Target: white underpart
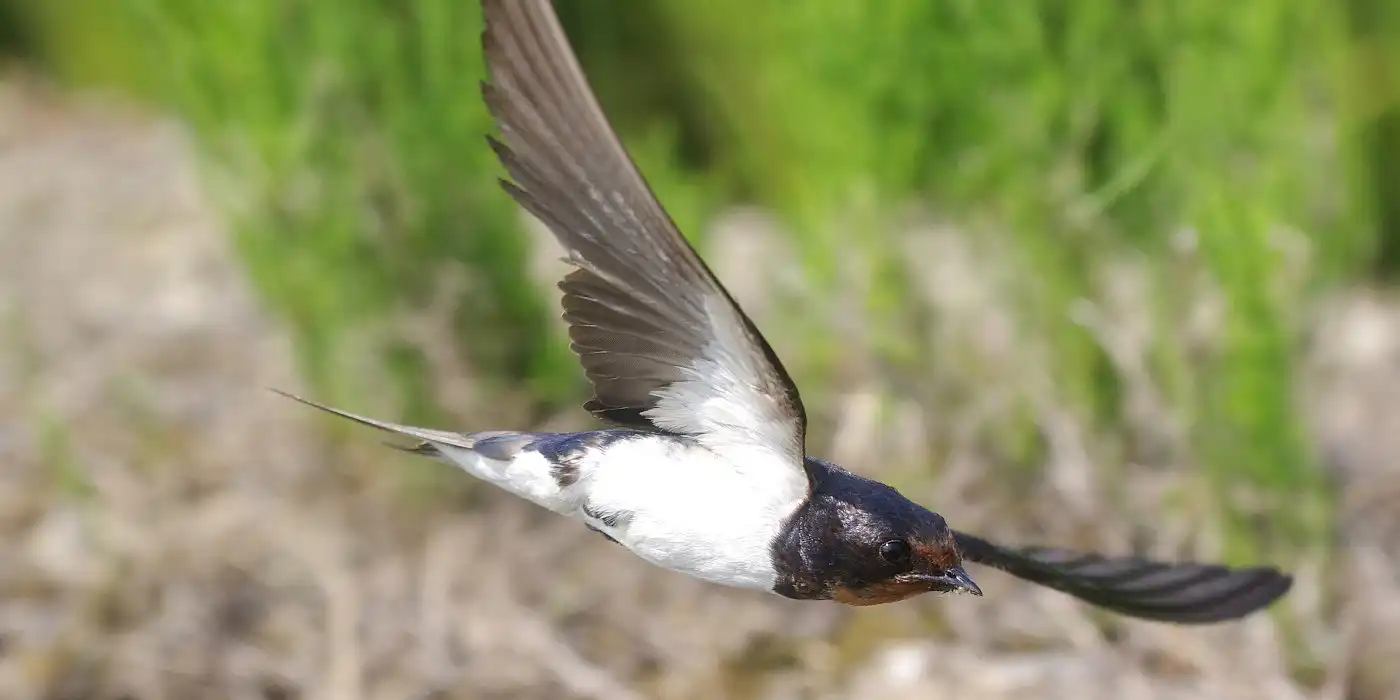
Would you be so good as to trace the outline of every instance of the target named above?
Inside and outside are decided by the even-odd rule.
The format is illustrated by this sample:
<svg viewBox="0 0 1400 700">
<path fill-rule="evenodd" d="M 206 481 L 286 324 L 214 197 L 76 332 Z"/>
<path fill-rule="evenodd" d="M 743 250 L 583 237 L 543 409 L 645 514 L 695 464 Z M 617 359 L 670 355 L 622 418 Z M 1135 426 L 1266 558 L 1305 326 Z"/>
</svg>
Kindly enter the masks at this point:
<svg viewBox="0 0 1400 700">
<path fill-rule="evenodd" d="M 770 547 L 781 526 L 805 496 L 805 490 L 794 493 L 785 465 L 759 461 L 736 462 L 706 447 L 681 443 L 662 435 L 628 439 L 584 454 L 577 461 L 580 477 L 576 483 L 561 489 L 552 475 L 550 461 L 530 449 L 507 461 L 489 459 L 463 447 L 435 443 L 447 459 L 467 472 L 548 509 L 578 519 L 608 534 L 641 558 L 659 566 L 718 584 L 771 591 L 776 579 Z M 584 512 L 585 505 L 598 516 L 620 515 L 613 526 Z"/>
<path fill-rule="evenodd" d="M 576 494 L 560 488 L 551 471 L 552 465 L 543 455 L 534 451 L 524 451 L 507 460 L 491 459 L 470 449 L 456 445 L 428 440 L 437 448 L 447 462 L 461 468 L 469 474 L 552 511 L 571 516 L 579 509 Z"/>
<path fill-rule="evenodd" d="M 281 392 L 288 397 L 354 421 L 432 444 L 442 459 L 476 477 L 555 512 L 573 517 L 607 534 L 640 557 L 659 566 L 719 584 L 770 591 L 777 580 L 770 547 L 788 518 L 808 495 L 802 468 L 770 448 L 734 438 L 742 433 L 716 433 L 692 440 L 657 434 L 631 436 L 600 447 L 582 447 L 568 459 L 578 478 L 561 487 L 552 460 L 534 449 L 524 449 L 507 459 L 494 459 L 472 449 L 480 441 L 511 433 L 463 434 L 379 421 Z M 744 416 L 741 406 L 725 406 L 723 395 L 713 395 L 708 415 Z"/>
</svg>

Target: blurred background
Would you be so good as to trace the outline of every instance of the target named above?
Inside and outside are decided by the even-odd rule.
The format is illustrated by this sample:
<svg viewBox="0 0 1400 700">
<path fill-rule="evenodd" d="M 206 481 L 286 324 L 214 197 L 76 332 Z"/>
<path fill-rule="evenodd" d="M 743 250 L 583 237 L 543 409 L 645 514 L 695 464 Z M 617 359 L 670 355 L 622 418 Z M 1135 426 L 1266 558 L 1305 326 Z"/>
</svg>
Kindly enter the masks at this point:
<svg viewBox="0 0 1400 700">
<path fill-rule="evenodd" d="M 273 385 L 386 420 L 460 429 L 576 429 L 594 425 L 579 406 L 588 389 L 568 349 L 554 288 L 561 251 L 499 188 L 479 86 L 481 12 L 476 0 L 0 0 L 0 697 L 66 700 L 457 698 L 1400 698 L 1400 172 L 1400 1 L 1141 1 L 558 0 L 559 11 L 605 108 L 665 205 L 766 334 L 804 391 L 811 451 L 890 482 L 961 527 L 1005 539 L 1156 556 L 1276 564 L 1297 572 L 1295 591 L 1264 615 L 1205 629 L 1118 619 L 988 570 L 973 571 L 987 597 L 932 597 L 860 611 L 723 589 L 652 568 L 594 534 L 431 463 L 384 449 L 373 432 L 324 418 L 265 391 Z"/>
</svg>

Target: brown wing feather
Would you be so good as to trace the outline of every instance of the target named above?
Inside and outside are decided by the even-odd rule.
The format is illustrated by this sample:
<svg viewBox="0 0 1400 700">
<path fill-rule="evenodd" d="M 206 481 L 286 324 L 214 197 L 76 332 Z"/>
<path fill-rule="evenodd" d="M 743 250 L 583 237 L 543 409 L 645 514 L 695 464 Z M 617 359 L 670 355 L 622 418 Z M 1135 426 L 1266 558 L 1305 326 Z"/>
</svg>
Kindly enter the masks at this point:
<svg viewBox="0 0 1400 700">
<path fill-rule="evenodd" d="M 589 87 L 548 0 L 485 0 L 484 50 L 493 83 L 483 86 L 485 101 L 500 127 L 504 141 L 491 144 L 513 181 L 503 183 L 507 192 L 554 233 L 577 268 L 560 283 L 572 344 L 595 391 L 586 408 L 611 422 L 715 437 L 719 442 L 770 449 L 800 469 L 806 418 L 797 390 L 770 346 L 676 228 L 615 135 Z"/>
</svg>

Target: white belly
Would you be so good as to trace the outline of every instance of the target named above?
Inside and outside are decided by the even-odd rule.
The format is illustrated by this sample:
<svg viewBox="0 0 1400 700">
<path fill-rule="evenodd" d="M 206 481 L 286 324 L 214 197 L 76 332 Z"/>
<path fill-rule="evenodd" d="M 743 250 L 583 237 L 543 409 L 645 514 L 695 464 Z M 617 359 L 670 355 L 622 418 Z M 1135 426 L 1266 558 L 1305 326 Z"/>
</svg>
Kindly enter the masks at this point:
<svg viewBox="0 0 1400 700">
<path fill-rule="evenodd" d="M 460 434 L 377 421 L 302 399 L 297 400 L 355 421 L 425 442 L 410 450 L 454 464 L 468 473 L 555 512 L 581 519 L 651 563 L 719 584 L 770 590 L 777 580 L 770 549 L 783 524 L 807 495 L 807 480 L 800 464 L 787 464 L 779 453 L 752 442 L 709 439 L 704 446 L 675 437 L 629 431 L 601 431 L 547 435 L 501 431 Z"/>
<path fill-rule="evenodd" d="M 701 447 L 678 443 L 666 438 L 646 438 L 613 445 L 589 462 L 577 486 L 581 505 L 575 515 L 653 564 L 723 585 L 771 590 L 776 578 L 770 548 L 783 523 L 805 497 L 805 485 L 795 481 L 788 465 L 758 463 L 734 464 Z"/>
</svg>

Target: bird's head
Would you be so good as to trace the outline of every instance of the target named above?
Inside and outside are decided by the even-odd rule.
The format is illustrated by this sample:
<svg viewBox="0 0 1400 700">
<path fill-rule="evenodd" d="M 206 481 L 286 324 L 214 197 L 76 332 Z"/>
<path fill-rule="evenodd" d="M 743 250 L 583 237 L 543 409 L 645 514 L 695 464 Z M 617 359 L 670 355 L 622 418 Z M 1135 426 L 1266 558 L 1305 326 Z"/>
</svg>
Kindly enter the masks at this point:
<svg viewBox="0 0 1400 700">
<path fill-rule="evenodd" d="M 962 567 L 962 558 L 952 532 L 943 517 L 911 501 L 887 485 L 832 468 L 815 484 L 811 498 L 793 517 L 773 546 L 780 571 L 779 593 L 796 598 L 829 598 L 848 605 L 865 606 L 894 602 L 927 592 L 963 592 L 981 596 L 981 591 Z"/>
</svg>

